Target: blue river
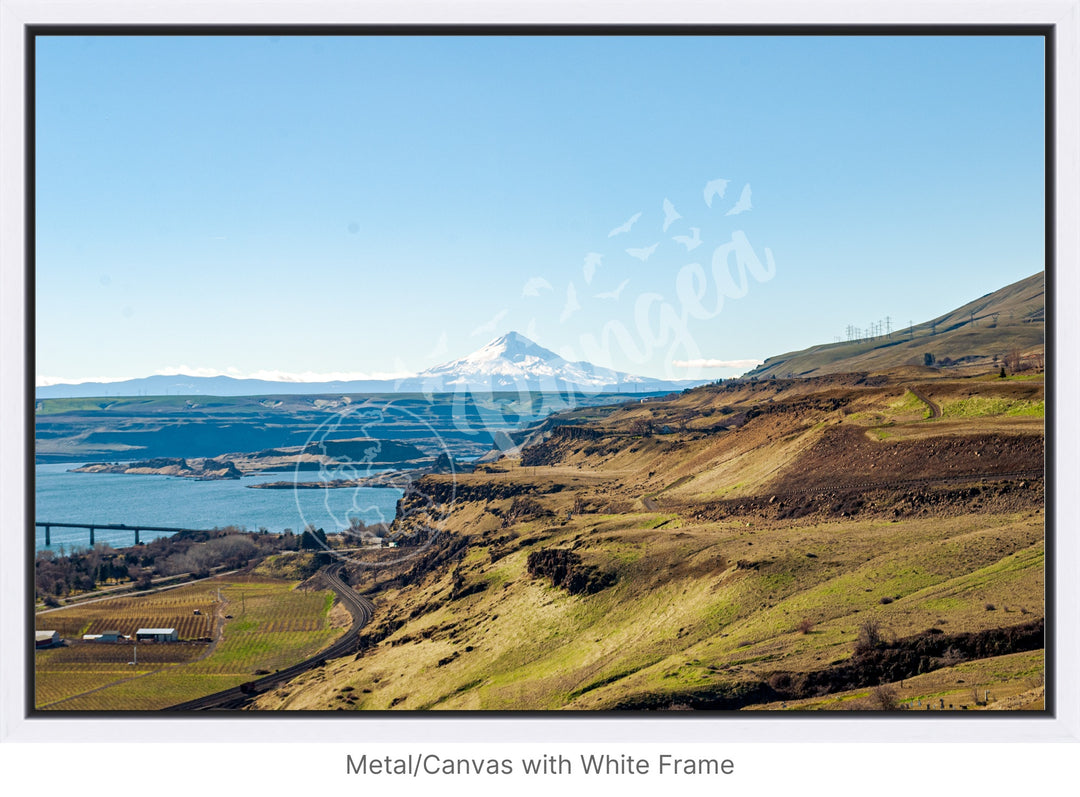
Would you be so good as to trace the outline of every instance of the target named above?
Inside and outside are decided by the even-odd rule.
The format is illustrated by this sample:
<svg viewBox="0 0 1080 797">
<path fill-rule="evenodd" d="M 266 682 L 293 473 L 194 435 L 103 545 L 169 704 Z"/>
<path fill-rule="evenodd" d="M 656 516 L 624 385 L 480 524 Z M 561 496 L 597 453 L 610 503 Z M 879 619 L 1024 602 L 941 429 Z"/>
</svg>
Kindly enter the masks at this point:
<svg viewBox="0 0 1080 797">
<path fill-rule="evenodd" d="M 249 489 L 247 484 L 293 480 L 293 472 L 253 475 L 238 480 L 200 481 L 169 476 L 86 473 L 70 473 L 79 463 L 35 465 L 35 505 L 36 522 L 103 523 L 205 529 L 229 526 L 280 533 L 288 528 L 299 533 L 310 523 L 329 532 L 348 527 L 350 517 L 358 517 L 367 524 L 392 521 L 401 490 L 390 488 L 288 489 Z M 88 529 L 51 528 L 49 549 L 59 552 L 89 545 Z M 133 544 L 133 531 L 97 530 L 94 539 L 119 548 Z M 44 528 L 35 528 L 35 549 L 45 550 Z M 299 481 L 318 481 L 318 473 L 300 473 Z M 144 532 L 140 535 L 143 542 L 161 534 Z"/>
</svg>

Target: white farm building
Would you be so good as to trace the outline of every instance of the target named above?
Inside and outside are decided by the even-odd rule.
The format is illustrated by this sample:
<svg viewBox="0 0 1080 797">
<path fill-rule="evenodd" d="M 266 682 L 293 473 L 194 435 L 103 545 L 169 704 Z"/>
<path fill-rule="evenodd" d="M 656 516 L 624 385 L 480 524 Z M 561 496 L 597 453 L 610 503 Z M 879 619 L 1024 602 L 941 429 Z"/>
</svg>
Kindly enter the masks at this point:
<svg viewBox="0 0 1080 797">
<path fill-rule="evenodd" d="M 136 631 L 135 637 L 137 641 L 152 641 L 159 642 L 178 641 L 178 636 L 175 628 L 141 628 Z"/>
<path fill-rule="evenodd" d="M 108 642 L 118 642 L 128 638 L 113 630 L 106 630 L 98 633 L 88 634 L 84 634 L 82 638 L 85 641 Z"/>
</svg>

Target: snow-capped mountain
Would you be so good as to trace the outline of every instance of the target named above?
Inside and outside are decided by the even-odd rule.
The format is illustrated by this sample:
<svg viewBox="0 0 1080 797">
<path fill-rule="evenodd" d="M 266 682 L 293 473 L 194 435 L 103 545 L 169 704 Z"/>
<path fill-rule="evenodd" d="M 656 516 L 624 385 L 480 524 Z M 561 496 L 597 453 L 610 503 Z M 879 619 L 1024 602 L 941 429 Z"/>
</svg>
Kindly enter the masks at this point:
<svg viewBox="0 0 1080 797">
<path fill-rule="evenodd" d="M 225 377 L 169 376 L 160 375 L 111 383 L 56 384 L 35 389 L 37 399 L 55 398 L 154 395 L 213 395 L 220 396 L 424 392 L 563 391 L 572 390 L 584 393 L 620 392 L 652 392 L 674 390 L 700 384 L 701 380 L 667 381 L 651 379 L 596 366 L 584 361 L 570 362 L 515 331 L 495 339 L 470 355 L 426 370 L 415 376 L 403 379 L 323 382 L 283 382 Z"/>
<path fill-rule="evenodd" d="M 595 391 L 622 385 L 627 390 L 642 390 L 642 385 L 656 381 L 596 366 L 584 361 L 571 362 L 516 332 L 511 332 L 493 340 L 482 348 L 464 357 L 424 371 L 417 376 L 427 390 L 440 389 L 452 390 L 464 386 L 494 390 L 503 389 L 557 390 L 574 387 Z"/>
</svg>

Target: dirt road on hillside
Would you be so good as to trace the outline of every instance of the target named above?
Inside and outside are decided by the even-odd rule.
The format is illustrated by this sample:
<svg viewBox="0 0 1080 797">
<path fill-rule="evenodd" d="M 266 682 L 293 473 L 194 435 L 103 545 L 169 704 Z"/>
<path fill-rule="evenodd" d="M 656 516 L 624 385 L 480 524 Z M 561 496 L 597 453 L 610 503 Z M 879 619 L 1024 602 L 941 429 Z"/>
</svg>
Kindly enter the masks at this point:
<svg viewBox="0 0 1080 797">
<path fill-rule="evenodd" d="M 940 406 L 930 399 L 919 387 L 913 386 L 907 387 L 915 396 L 929 407 L 931 414 L 931 419 L 942 418 L 942 412 Z"/>
</svg>

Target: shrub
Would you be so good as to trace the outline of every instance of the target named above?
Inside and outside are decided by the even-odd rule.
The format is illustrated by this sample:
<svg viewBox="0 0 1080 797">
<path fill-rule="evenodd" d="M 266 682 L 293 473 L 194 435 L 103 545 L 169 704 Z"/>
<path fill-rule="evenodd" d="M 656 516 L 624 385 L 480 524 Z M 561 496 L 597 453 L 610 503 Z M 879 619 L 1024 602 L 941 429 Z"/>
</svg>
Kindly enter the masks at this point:
<svg viewBox="0 0 1080 797">
<path fill-rule="evenodd" d="M 814 621 L 809 618 L 804 618 L 797 624 L 797 630 L 804 635 L 809 634 L 815 625 Z"/>
<path fill-rule="evenodd" d="M 883 711 L 893 711 L 899 709 L 899 702 L 895 690 L 888 686 L 884 685 L 879 685 L 872 691 L 872 701 L 876 708 Z"/>
<path fill-rule="evenodd" d="M 855 654 L 858 655 L 867 653 L 884 645 L 884 636 L 880 625 L 876 620 L 868 619 L 862 623 L 858 631 L 858 635 L 855 646 Z"/>
</svg>

